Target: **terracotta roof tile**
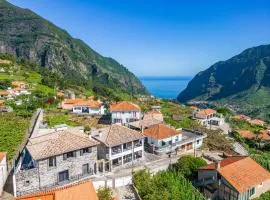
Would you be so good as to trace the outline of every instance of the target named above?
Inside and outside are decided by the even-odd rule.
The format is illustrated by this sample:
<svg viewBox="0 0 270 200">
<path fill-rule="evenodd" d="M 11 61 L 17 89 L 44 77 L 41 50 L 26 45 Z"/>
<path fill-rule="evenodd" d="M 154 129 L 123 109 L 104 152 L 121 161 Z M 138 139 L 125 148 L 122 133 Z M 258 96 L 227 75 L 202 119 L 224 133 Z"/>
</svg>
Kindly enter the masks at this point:
<svg viewBox="0 0 270 200">
<path fill-rule="evenodd" d="M 87 181 L 83 181 L 76 183 L 67 185 L 49 190 L 45 192 L 40 192 L 16 198 L 16 200 L 82 200 L 86 199 L 93 200 L 98 200 L 98 197 L 91 180 L 85 180 Z"/>
<path fill-rule="evenodd" d="M 91 132 L 91 135 L 99 141 L 105 144 L 106 146 L 110 147 L 119 145 L 125 143 L 140 139 L 144 137 L 142 133 L 139 132 L 129 128 L 128 127 L 116 124 L 114 124 L 108 127 L 95 130 Z"/>
<path fill-rule="evenodd" d="M 13 81 L 11 84 L 14 86 L 19 87 L 20 85 L 27 84 L 25 82 L 21 81 Z"/>
<path fill-rule="evenodd" d="M 263 140 L 269 140 L 270 142 L 270 137 L 269 130 L 264 130 L 260 131 L 260 135 L 257 136 L 257 135 L 252 132 L 248 130 L 238 130 L 238 134 L 239 133 L 241 137 L 248 139 L 255 139 L 256 137 Z"/>
<path fill-rule="evenodd" d="M 110 107 L 110 111 L 139 111 L 141 110 L 139 106 L 130 102 L 125 101 L 121 101 L 111 105 Z"/>
<path fill-rule="evenodd" d="M 245 156 L 236 156 L 234 157 L 230 157 L 226 158 L 221 161 L 220 162 L 220 166 L 221 168 L 233 163 L 243 159 L 247 157 Z M 200 167 L 201 170 L 215 170 L 217 166 L 216 163 L 213 163 L 209 164 L 205 166 Z"/>
<path fill-rule="evenodd" d="M 103 105 L 101 103 L 96 101 L 90 100 L 83 100 L 81 101 L 76 102 L 72 105 L 77 106 L 83 106 L 96 107 L 100 107 Z"/>
<path fill-rule="evenodd" d="M 250 120 L 250 117 L 246 116 L 247 115 L 239 114 L 241 115 L 237 115 L 233 116 L 233 119 L 244 120 Z"/>
<path fill-rule="evenodd" d="M 9 92 L 4 90 L 0 90 L 0 95 L 6 96 L 9 95 Z"/>
<path fill-rule="evenodd" d="M 79 102 L 80 101 L 85 101 L 82 99 L 66 99 L 62 102 L 65 104 L 74 104 Z"/>
<path fill-rule="evenodd" d="M 197 114 L 203 116 L 207 116 L 213 114 L 217 113 L 216 112 L 216 110 L 210 109 L 203 109 L 199 111 L 198 110 Z"/>
<path fill-rule="evenodd" d="M 6 152 L 0 152 L 0 163 L 6 156 Z"/>
<path fill-rule="evenodd" d="M 249 121 L 250 124 L 255 125 L 264 126 L 265 124 L 266 123 L 262 120 L 258 119 L 253 119 Z"/>
<path fill-rule="evenodd" d="M 270 173 L 265 169 L 249 157 L 245 158 L 227 165 L 218 169 L 218 171 L 235 189 L 240 193 L 242 193 L 251 188 L 265 181 L 270 179 Z"/>
<path fill-rule="evenodd" d="M 241 137 L 248 139 L 252 139 L 256 137 L 254 133 L 248 130 L 239 130 L 237 131 Z"/>
<path fill-rule="evenodd" d="M 181 131 L 175 129 L 164 124 L 157 124 L 150 127 L 144 131 L 144 135 L 146 135 L 148 137 L 156 139 L 163 139 L 168 138 L 175 135 L 181 134 Z"/>
<path fill-rule="evenodd" d="M 32 157 L 36 160 L 53 156 L 62 154 L 68 152 L 97 145 L 99 143 L 93 139 L 89 139 L 88 136 L 80 132 L 73 131 L 67 130 L 63 130 L 65 131 L 59 131 L 31 138 L 30 138 L 28 143 L 26 147 L 30 153 Z"/>
</svg>

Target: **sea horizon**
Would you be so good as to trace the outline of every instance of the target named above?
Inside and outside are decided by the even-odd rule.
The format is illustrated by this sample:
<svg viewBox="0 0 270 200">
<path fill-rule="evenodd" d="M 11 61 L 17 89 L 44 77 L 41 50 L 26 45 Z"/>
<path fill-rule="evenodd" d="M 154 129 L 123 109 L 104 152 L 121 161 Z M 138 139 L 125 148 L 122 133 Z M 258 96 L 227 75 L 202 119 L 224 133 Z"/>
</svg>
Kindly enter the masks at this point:
<svg viewBox="0 0 270 200">
<path fill-rule="evenodd" d="M 193 77 L 194 76 L 139 76 L 139 78 L 143 84 L 151 94 L 152 95 L 159 98 L 170 99 L 176 99 L 178 94 L 185 89 L 188 83 Z"/>
</svg>

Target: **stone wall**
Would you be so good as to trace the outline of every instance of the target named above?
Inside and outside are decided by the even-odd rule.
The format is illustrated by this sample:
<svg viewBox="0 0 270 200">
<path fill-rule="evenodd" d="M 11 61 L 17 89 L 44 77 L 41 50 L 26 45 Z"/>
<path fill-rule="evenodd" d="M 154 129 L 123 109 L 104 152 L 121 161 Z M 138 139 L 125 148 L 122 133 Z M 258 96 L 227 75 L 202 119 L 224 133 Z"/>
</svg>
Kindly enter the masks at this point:
<svg viewBox="0 0 270 200">
<path fill-rule="evenodd" d="M 98 157 L 99 161 L 101 159 L 106 159 L 106 154 L 110 154 L 109 153 L 108 147 L 105 147 L 107 146 L 101 143 L 97 146 L 98 152 Z"/>
<path fill-rule="evenodd" d="M 48 162 L 49 158 L 38 161 L 38 167 L 31 169 L 19 171 L 15 174 L 16 186 L 16 192 L 17 196 L 41 190 L 45 190 L 57 185 L 58 183 L 58 173 L 63 171 L 68 170 L 69 176 L 70 181 L 77 180 L 83 177 L 83 164 L 89 164 L 90 173 L 94 171 L 94 166 L 97 160 L 97 146 L 91 148 L 93 152 L 89 153 L 85 153 L 82 155 L 80 155 L 80 150 L 76 150 L 76 157 L 67 158 L 66 160 L 63 159 L 63 155 L 56 156 L 56 166 L 50 168 Z"/>
<path fill-rule="evenodd" d="M 49 167 L 48 163 L 48 159 L 40 160 L 39 163 L 40 183 L 41 187 L 43 187 L 47 185 L 56 184 L 58 181 L 58 173 L 63 171 L 68 170 L 69 174 L 69 178 L 73 178 L 77 176 L 82 175 L 83 171 L 82 170 L 82 166 L 85 164 L 89 164 L 89 168 L 93 170 L 94 172 L 94 164 L 96 163 L 97 159 L 97 147 L 92 147 L 92 153 L 86 153 L 81 156 L 80 151 L 76 151 L 76 157 L 68 158 L 65 160 L 63 159 L 63 155 L 56 156 L 56 166 L 54 167 Z"/>
<path fill-rule="evenodd" d="M 38 168 L 34 168 L 32 169 L 26 170 L 17 172 L 15 176 L 16 184 L 16 196 L 24 195 L 26 193 L 30 193 L 38 190 L 40 186 L 39 185 L 39 179 L 38 172 Z"/>
</svg>

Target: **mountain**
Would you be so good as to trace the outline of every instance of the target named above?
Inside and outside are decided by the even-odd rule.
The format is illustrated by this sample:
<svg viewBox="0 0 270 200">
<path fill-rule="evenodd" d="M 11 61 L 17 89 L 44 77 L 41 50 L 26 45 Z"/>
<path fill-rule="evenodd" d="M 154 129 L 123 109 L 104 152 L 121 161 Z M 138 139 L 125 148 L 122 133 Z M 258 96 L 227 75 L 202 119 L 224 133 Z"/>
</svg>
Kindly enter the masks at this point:
<svg viewBox="0 0 270 200">
<path fill-rule="evenodd" d="M 26 59 L 36 63 L 41 67 L 45 68 L 58 75 L 72 84 L 85 86 L 98 93 L 102 93 L 117 92 L 129 94 L 146 94 L 147 92 L 145 88 L 135 75 L 130 72 L 124 66 L 120 64 L 112 58 L 104 57 L 96 52 L 81 40 L 73 38 L 64 30 L 39 16 L 30 10 L 17 7 L 4 0 L 0 0 L 0 53 L 6 53 L 11 54 L 19 58 Z"/>
<path fill-rule="evenodd" d="M 210 104 L 216 105 L 218 106 L 227 104 L 237 111 L 249 114 L 252 116 L 261 117 L 268 119 L 270 119 L 270 73 L 270 45 L 261 45 L 261 46 L 250 48 L 245 50 L 241 53 L 225 61 L 221 61 L 216 63 L 204 71 L 197 74 L 189 83 L 186 89 L 178 95 L 177 100 L 181 102 L 196 101 L 206 101 Z"/>
</svg>

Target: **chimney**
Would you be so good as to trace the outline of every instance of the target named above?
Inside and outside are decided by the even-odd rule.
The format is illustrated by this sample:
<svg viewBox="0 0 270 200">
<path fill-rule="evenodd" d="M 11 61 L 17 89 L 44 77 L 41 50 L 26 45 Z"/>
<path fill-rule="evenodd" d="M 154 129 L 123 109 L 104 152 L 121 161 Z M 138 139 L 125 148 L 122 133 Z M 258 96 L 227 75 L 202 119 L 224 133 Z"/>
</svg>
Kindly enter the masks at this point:
<svg viewBox="0 0 270 200">
<path fill-rule="evenodd" d="M 220 162 L 222 161 L 216 161 L 215 166 L 216 164 L 216 169 L 220 169 Z"/>
</svg>

